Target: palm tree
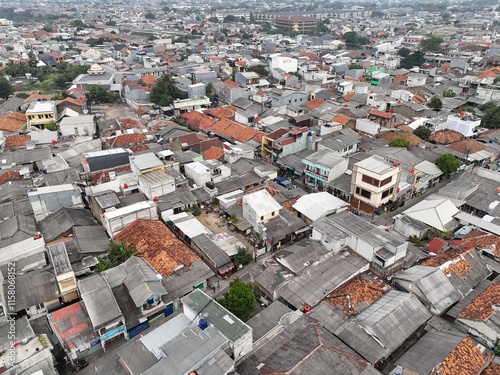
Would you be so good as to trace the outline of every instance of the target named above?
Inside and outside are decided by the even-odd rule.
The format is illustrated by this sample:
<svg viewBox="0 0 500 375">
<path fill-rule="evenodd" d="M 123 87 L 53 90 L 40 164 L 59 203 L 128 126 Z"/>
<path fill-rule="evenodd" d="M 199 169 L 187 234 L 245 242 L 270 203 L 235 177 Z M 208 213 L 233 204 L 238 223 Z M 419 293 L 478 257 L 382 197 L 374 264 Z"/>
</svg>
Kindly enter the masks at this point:
<svg viewBox="0 0 500 375">
<path fill-rule="evenodd" d="M 132 256 L 136 256 L 138 255 L 137 251 L 133 245 L 128 245 L 123 242 L 117 243 L 111 242 L 108 248 L 108 257 L 113 265 L 115 266 L 124 262 Z"/>
</svg>

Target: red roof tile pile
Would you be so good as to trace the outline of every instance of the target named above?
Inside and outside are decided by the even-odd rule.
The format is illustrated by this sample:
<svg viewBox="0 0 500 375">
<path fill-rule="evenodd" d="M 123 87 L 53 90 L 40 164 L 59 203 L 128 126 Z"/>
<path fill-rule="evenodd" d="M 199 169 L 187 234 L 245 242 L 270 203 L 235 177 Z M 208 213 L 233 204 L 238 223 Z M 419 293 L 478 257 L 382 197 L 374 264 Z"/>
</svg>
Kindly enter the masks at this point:
<svg viewBox="0 0 500 375">
<path fill-rule="evenodd" d="M 206 130 L 212 127 L 216 122 L 213 118 L 194 110 L 192 110 L 181 115 L 182 118 L 186 120 L 186 123 L 192 127 L 192 128 L 202 130 Z"/>
<path fill-rule="evenodd" d="M 358 277 L 349 281 L 348 283 L 332 292 L 327 298 L 328 302 L 334 305 L 338 304 L 342 305 L 344 314 L 351 316 L 358 314 L 356 309 L 359 302 L 365 302 L 369 304 L 373 303 L 382 297 L 384 293 L 385 284 L 382 282 L 375 282 L 362 277 Z M 350 310 L 347 297 L 348 295 L 350 299 Z"/>
<path fill-rule="evenodd" d="M 143 127 L 145 125 L 144 124 L 141 120 L 130 118 L 124 118 L 118 120 L 120 124 L 121 127 L 127 129 L 139 129 Z"/>
<path fill-rule="evenodd" d="M 498 305 L 500 300 L 500 283 L 492 282 L 487 288 L 468 305 L 465 308 L 458 316 L 462 318 L 478 320 L 487 320 L 490 316 L 495 310 L 493 306 Z"/>
<path fill-rule="evenodd" d="M 485 144 L 471 139 L 467 139 L 462 141 L 456 142 L 448 146 L 450 148 L 465 155 L 475 153 L 483 150 L 489 147 Z"/>
<path fill-rule="evenodd" d="M 450 353 L 438 367 L 432 371 L 431 375 L 477 375 L 490 359 L 485 356 L 469 337 L 465 337 Z"/>
<path fill-rule="evenodd" d="M 99 184 L 108 182 L 110 181 L 109 172 L 114 171 L 112 172 L 118 173 L 127 171 L 131 170 L 130 165 L 125 165 L 123 166 L 122 166 L 111 169 L 104 171 L 100 171 L 92 173 L 90 176 L 91 181 L 94 186 Z"/>
<path fill-rule="evenodd" d="M 147 137 L 143 134 L 135 133 L 131 134 L 125 134 L 117 136 L 113 139 L 110 139 L 109 142 L 111 147 L 125 147 L 138 144 L 145 141 Z"/>
<path fill-rule="evenodd" d="M 190 267 L 193 261 L 199 259 L 192 250 L 176 237 L 176 235 L 170 231 L 168 227 L 160 221 L 156 220 L 146 220 L 138 219 L 121 231 L 115 238 L 116 241 L 123 241 L 127 244 L 133 244 L 137 250 L 154 269 L 161 274 L 167 276 L 171 275 L 175 269 L 182 265 Z"/>
</svg>

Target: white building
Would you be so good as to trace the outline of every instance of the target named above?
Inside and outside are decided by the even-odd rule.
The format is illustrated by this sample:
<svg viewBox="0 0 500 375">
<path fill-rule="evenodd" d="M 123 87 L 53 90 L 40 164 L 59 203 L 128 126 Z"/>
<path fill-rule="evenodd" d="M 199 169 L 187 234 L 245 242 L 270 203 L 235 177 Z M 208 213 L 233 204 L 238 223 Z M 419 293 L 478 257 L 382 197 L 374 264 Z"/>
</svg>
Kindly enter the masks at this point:
<svg viewBox="0 0 500 375">
<path fill-rule="evenodd" d="M 481 122 L 481 119 L 473 115 L 463 112 L 458 115 L 452 114 L 447 117 L 446 128 L 452 130 L 456 131 L 462 134 L 466 137 L 470 137 L 474 135 Z"/>
<path fill-rule="evenodd" d="M 251 224 L 255 227 L 257 224 L 266 222 L 270 219 L 279 215 L 279 212 L 282 207 L 270 194 L 267 190 L 261 190 L 248 194 L 243 197 L 243 217 Z"/>
<path fill-rule="evenodd" d="M 138 183 L 139 189 L 148 199 L 152 200 L 163 195 L 170 193 L 175 191 L 176 187 L 175 182 L 175 178 L 165 172 L 165 169 L 159 170 L 142 174 L 138 179 Z"/>
<path fill-rule="evenodd" d="M 153 220 L 158 220 L 157 204 L 151 201 L 142 201 L 137 203 L 113 210 L 106 212 L 102 215 L 102 223 L 108 234 L 112 238 L 127 226 L 138 219 Z"/>
<path fill-rule="evenodd" d="M 269 63 L 269 67 L 271 72 L 277 68 L 281 69 L 287 73 L 292 73 L 297 72 L 298 68 L 298 60 L 292 57 L 288 56 L 284 56 L 280 54 L 274 54 L 269 56 L 270 60 Z"/>
<path fill-rule="evenodd" d="M 59 129 L 62 136 L 68 136 L 72 135 L 81 136 L 93 136 L 96 130 L 96 125 L 94 115 L 80 115 L 82 116 L 69 117 L 65 117 L 60 121 L 59 125 Z"/>
</svg>

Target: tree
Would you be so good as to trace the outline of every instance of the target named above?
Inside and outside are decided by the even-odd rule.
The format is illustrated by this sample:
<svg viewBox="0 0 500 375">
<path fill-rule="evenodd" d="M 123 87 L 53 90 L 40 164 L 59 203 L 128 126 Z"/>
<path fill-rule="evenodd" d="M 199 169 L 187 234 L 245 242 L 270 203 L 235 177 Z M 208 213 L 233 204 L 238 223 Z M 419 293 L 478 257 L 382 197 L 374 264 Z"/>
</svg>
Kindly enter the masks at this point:
<svg viewBox="0 0 500 375">
<path fill-rule="evenodd" d="M 441 43 L 443 43 L 443 39 L 441 37 L 433 36 L 429 37 L 431 38 L 427 38 L 423 40 L 422 40 L 421 44 L 422 48 L 426 51 L 432 51 L 437 52 L 441 50 Z"/>
<path fill-rule="evenodd" d="M 229 23 L 234 22 L 238 19 L 233 15 L 229 15 L 225 17 L 224 16 L 223 22 L 225 23 Z"/>
<path fill-rule="evenodd" d="M 237 252 L 238 253 L 234 256 L 234 260 L 235 264 L 240 265 L 246 265 L 250 263 L 252 259 L 252 255 L 249 253 L 245 247 L 238 247 Z"/>
<path fill-rule="evenodd" d="M 144 17 L 149 20 L 155 19 L 155 14 L 151 12 L 149 12 L 145 14 Z"/>
<path fill-rule="evenodd" d="M 383 13 L 379 11 L 372 11 L 371 16 L 373 18 L 380 18 L 384 17 L 384 13 Z"/>
<path fill-rule="evenodd" d="M 269 71 L 267 70 L 267 66 L 263 64 L 259 64 L 257 65 L 249 66 L 248 71 L 253 72 L 260 74 L 264 76 L 268 76 L 269 75 Z"/>
<path fill-rule="evenodd" d="M 52 131 L 56 131 L 57 129 L 57 128 L 56 124 L 54 120 L 52 120 L 50 121 L 44 125 L 44 129 L 46 129 Z"/>
<path fill-rule="evenodd" d="M 229 289 L 218 302 L 243 321 L 250 319 L 254 314 L 256 307 L 256 299 L 252 284 L 244 282 L 238 279 L 236 279 L 230 283 Z"/>
<path fill-rule="evenodd" d="M 497 106 L 496 102 L 490 101 L 479 106 L 479 109 L 484 112 L 487 112 L 489 110 L 494 110 Z"/>
<path fill-rule="evenodd" d="M 454 91 L 450 90 L 447 90 L 443 92 L 443 97 L 450 97 L 452 98 L 456 96 L 456 93 Z"/>
<path fill-rule="evenodd" d="M 107 255 L 103 258 L 99 258 L 97 268 L 99 272 L 103 271 L 107 269 L 112 268 L 118 265 L 124 263 L 128 259 L 133 256 L 140 256 L 136 249 L 134 245 L 128 244 L 128 245 L 123 242 L 117 243 L 111 242 L 108 247 Z"/>
<path fill-rule="evenodd" d="M 485 111 L 481 120 L 480 126 L 483 127 L 492 129 L 495 128 L 500 128 L 500 106 L 494 106 L 496 107 L 491 107 Z"/>
<path fill-rule="evenodd" d="M 88 27 L 83 21 L 79 19 L 74 19 L 72 23 L 73 27 L 77 27 L 84 28 Z"/>
<path fill-rule="evenodd" d="M 413 131 L 413 134 L 424 140 L 427 140 L 430 136 L 432 133 L 432 131 L 425 126 L 423 125 L 422 125 L 418 127 Z"/>
<path fill-rule="evenodd" d="M 355 49 L 361 47 L 369 42 L 368 38 L 358 36 L 356 32 L 352 31 L 351 32 L 347 32 L 343 34 L 342 38 L 344 39 L 346 47 L 348 48 Z"/>
<path fill-rule="evenodd" d="M 353 63 L 355 64 L 350 64 L 348 67 L 349 70 L 362 69 L 363 69 L 363 66 L 359 64 L 357 64 Z"/>
<path fill-rule="evenodd" d="M 402 47 L 402 48 L 398 50 L 398 55 L 402 57 L 407 57 L 411 52 L 411 50 L 405 47 Z"/>
<path fill-rule="evenodd" d="M 217 17 L 213 16 L 209 18 L 208 17 L 208 21 L 212 22 L 213 23 L 219 23 L 219 19 Z"/>
<path fill-rule="evenodd" d="M 445 12 L 447 13 L 443 13 L 441 16 L 444 21 L 448 21 L 450 19 L 451 15 L 449 12 Z"/>
<path fill-rule="evenodd" d="M 8 97 L 13 94 L 13 90 L 12 86 L 8 80 L 5 77 L 1 76 L 0 77 L 0 98 L 6 99 L 10 98 Z"/>
<path fill-rule="evenodd" d="M 87 96 L 89 100 L 90 101 L 97 104 L 102 103 L 108 103 L 115 102 L 119 98 L 118 94 L 113 93 L 109 91 L 102 87 L 95 85 L 91 85 L 87 93 Z"/>
<path fill-rule="evenodd" d="M 116 22 L 112 20 L 110 20 L 106 22 L 105 25 L 108 26 L 116 26 Z"/>
<path fill-rule="evenodd" d="M 166 106 L 172 104 L 175 99 L 183 99 L 187 97 L 187 94 L 181 90 L 175 85 L 175 81 L 168 75 L 164 75 L 158 80 L 156 82 L 151 91 L 150 98 L 152 102 L 161 106 Z"/>
<path fill-rule="evenodd" d="M 435 163 L 445 175 L 449 175 L 455 173 L 458 169 L 460 167 L 460 163 L 454 155 L 450 153 L 445 153 L 440 156 L 436 159 Z"/>
<path fill-rule="evenodd" d="M 436 109 L 440 110 L 441 109 L 443 105 L 441 99 L 437 96 L 433 96 L 429 101 L 427 105 L 428 107 L 432 109 Z"/>
<path fill-rule="evenodd" d="M 391 147 L 401 147 L 406 148 L 410 146 L 410 142 L 407 139 L 403 138 L 397 138 L 393 140 L 389 143 L 390 148 Z"/>
</svg>

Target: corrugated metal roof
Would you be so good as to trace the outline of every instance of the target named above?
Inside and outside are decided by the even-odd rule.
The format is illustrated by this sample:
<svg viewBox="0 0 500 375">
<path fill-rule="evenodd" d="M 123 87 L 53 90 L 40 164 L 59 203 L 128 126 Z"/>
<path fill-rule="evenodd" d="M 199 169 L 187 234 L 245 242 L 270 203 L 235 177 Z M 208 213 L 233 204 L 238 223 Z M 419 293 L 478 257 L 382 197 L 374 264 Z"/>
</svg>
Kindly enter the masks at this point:
<svg viewBox="0 0 500 375">
<path fill-rule="evenodd" d="M 163 356 L 163 355 L 160 349 L 163 345 L 173 340 L 190 324 L 190 320 L 185 315 L 181 313 L 139 339 L 146 348 L 155 355 L 155 356 L 159 361 Z"/>
</svg>

